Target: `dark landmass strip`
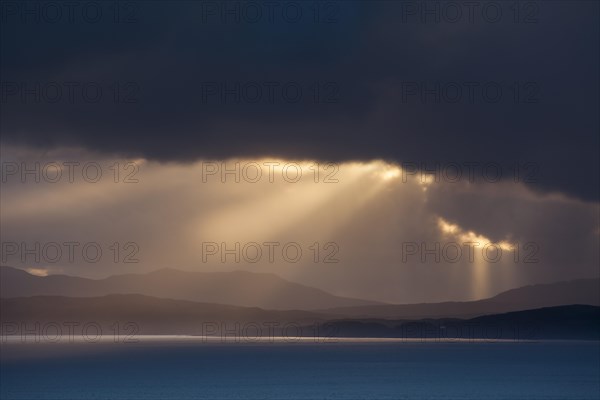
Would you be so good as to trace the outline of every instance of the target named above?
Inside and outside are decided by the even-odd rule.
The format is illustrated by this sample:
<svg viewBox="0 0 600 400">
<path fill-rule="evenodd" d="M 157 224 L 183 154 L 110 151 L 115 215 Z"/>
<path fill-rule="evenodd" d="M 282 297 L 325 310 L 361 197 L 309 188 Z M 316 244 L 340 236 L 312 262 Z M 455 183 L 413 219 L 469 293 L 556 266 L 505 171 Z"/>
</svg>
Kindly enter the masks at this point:
<svg viewBox="0 0 600 400">
<path fill-rule="evenodd" d="M 489 340 L 539 340 L 543 339 L 600 340 L 600 307 L 587 305 L 569 305 L 482 316 L 468 319 L 447 318 L 433 319 L 358 319 L 334 318 L 330 315 L 306 311 L 287 311 L 192 302 L 179 300 L 161 299 L 138 295 L 112 295 L 95 298 L 77 298 L 50 296 L 4 299 L 0 299 L 0 319 L 2 336 L 32 333 L 53 335 L 59 328 L 64 336 L 70 323 L 74 333 L 79 335 L 86 326 L 92 326 L 91 335 L 97 334 L 98 326 L 103 334 L 131 335 L 168 334 L 236 337 L 243 341 L 283 336 L 291 339 L 301 336 L 323 341 L 337 337 L 390 338 L 456 340 L 484 339 Z"/>
</svg>

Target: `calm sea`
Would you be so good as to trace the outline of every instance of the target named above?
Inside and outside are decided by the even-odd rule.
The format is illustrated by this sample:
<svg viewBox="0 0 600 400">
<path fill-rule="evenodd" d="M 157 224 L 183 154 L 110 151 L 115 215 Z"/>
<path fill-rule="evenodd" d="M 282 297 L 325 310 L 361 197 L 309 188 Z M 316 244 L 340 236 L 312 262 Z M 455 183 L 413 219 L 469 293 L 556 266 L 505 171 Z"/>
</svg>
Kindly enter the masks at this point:
<svg viewBox="0 0 600 400">
<path fill-rule="evenodd" d="M 169 338 L 129 344 L 92 343 L 88 344 L 3 344 L 1 348 L 0 398 L 33 400 L 92 399 L 209 399 L 213 400 L 236 399 L 504 399 L 600 399 L 600 342 L 469 342 L 449 343 L 427 342 L 348 341 L 333 343 L 225 343 Z"/>
</svg>

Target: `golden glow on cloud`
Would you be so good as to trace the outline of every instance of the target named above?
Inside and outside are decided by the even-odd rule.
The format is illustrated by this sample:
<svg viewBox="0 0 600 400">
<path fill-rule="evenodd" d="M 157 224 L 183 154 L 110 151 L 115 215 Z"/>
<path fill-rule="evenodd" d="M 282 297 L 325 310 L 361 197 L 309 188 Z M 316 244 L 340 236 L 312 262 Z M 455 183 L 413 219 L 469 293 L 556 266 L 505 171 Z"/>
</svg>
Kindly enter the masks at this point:
<svg viewBox="0 0 600 400">
<path fill-rule="evenodd" d="M 493 242 L 488 238 L 483 235 L 475 233 L 474 231 L 466 231 L 457 225 L 456 224 L 452 224 L 440 217 L 438 220 L 438 226 L 441 232 L 446 235 L 450 235 L 461 241 L 463 243 L 473 243 L 473 247 L 482 248 L 487 244 L 491 243 L 500 247 L 502 250 L 511 251 L 515 251 L 515 246 L 508 241 L 504 240 L 497 242 Z"/>
<path fill-rule="evenodd" d="M 438 218 L 438 225 L 442 232 L 448 234 L 456 234 L 458 233 L 460 228 L 455 224 L 451 224 L 446 221 L 442 218 Z"/>
<path fill-rule="evenodd" d="M 390 180 L 395 179 L 401 176 L 401 172 L 400 168 L 392 166 L 391 166 L 382 171 L 381 174 L 382 179 L 386 180 Z"/>
</svg>

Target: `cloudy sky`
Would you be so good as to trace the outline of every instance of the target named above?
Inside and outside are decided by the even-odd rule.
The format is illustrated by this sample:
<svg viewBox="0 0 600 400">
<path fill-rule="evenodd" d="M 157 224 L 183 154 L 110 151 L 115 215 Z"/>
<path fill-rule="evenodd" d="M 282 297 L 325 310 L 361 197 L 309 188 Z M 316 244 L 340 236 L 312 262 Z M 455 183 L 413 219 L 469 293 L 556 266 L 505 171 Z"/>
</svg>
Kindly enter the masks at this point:
<svg viewBox="0 0 600 400">
<path fill-rule="evenodd" d="M 516 6 L 506 2 L 458 3 L 438 2 L 180 2 L 176 7 L 156 2 L 86 3 L 71 9 L 63 2 L 34 3 L 29 12 L 13 1 L 2 5 L 1 69 L 2 263 L 40 273 L 64 273 L 97 277 L 169 267 L 205 271 L 241 269 L 273 273 L 341 295 L 393 302 L 414 302 L 482 298 L 507 289 L 528 284 L 598 276 L 600 224 L 599 195 L 598 3 L 586 1 L 533 2 Z"/>
</svg>

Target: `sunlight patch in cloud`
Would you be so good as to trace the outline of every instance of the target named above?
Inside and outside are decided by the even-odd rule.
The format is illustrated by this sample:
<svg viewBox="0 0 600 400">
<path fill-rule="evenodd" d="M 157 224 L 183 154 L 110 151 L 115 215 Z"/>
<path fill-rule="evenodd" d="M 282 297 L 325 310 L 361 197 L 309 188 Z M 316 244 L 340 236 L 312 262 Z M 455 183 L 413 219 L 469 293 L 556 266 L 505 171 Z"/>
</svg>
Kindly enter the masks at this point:
<svg viewBox="0 0 600 400">
<path fill-rule="evenodd" d="M 502 250 L 511 251 L 515 251 L 515 246 L 505 239 L 497 242 L 494 242 L 485 236 L 470 230 L 466 231 L 456 224 L 453 224 L 440 217 L 438 220 L 438 227 L 443 234 L 453 236 L 463 243 L 473 243 L 473 247 L 482 248 L 487 244 L 493 243 L 495 245 L 499 246 Z"/>
</svg>

